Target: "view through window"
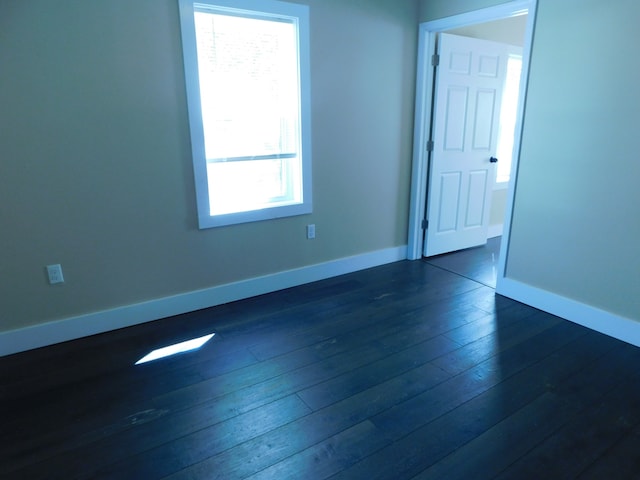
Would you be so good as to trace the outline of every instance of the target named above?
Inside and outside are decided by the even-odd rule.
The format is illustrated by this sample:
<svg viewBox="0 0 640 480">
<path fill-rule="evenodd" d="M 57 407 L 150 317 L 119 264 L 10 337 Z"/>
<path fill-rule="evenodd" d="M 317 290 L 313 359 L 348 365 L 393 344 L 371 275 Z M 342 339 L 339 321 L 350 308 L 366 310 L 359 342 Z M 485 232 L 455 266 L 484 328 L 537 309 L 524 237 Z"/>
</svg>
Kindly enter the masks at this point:
<svg viewBox="0 0 640 480">
<path fill-rule="evenodd" d="M 502 98 L 500 118 L 500 127 L 498 138 L 497 156 L 500 160 L 497 164 L 497 173 L 496 182 L 501 183 L 505 183 L 509 181 L 510 177 L 512 162 L 517 116 L 517 109 L 519 97 L 520 81 L 522 66 L 522 56 L 511 54 L 508 59 L 506 80 Z"/>
<path fill-rule="evenodd" d="M 193 92 L 189 101 L 196 177 L 200 222 L 202 226 L 213 226 L 310 212 L 310 154 L 308 128 L 308 89 L 305 85 L 307 45 L 306 6 L 266 0 L 237 0 L 233 2 L 218 1 L 210 5 L 193 3 L 193 27 L 195 50 L 195 73 L 185 52 L 185 69 L 189 86 L 189 76 L 197 76 L 197 92 Z M 205 158 L 195 158 L 199 151 Z M 209 223 L 206 217 L 217 219 Z M 199 105 L 192 105 L 194 97 Z"/>
<path fill-rule="evenodd" d="M 291 188 L 299 183 L 300 171 L 298 157 L 299 131 L 296 32 L 292 23 L 201 12 L 195 12 L 195 20 L 198 54 L 199 78 L 209 190 L 210 210 L 212 215 L 263 208 L 273 202 L 300 201 L 300 188 Z"/>
</svg>

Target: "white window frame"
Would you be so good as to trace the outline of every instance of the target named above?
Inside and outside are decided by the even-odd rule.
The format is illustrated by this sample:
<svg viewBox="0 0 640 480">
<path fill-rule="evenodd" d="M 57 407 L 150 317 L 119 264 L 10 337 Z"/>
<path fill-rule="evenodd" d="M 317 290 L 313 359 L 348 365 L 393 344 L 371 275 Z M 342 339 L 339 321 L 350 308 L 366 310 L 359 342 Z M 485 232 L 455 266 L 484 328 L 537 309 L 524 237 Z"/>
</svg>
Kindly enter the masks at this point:
<svg viewBox="0 0 640 480">
<path fill-rule="evenodd" d="M 178 0 L 179 4 L 188 111 L 199 228 L 201 229 L 312 213 L 311 146 L 309 16 L 309 6 L 273 0 Z M 194 11 L 201 8 L 227 11 L 264 19 L 284 19 L 297 25 L 298 33 L 298 49 L 300 128 L 301 181 L 299 187 L 302 191 L 299 202 L 240 212 L 214 215 L 210 215 L 209 189 L 200 93 Z"/>
</svg>

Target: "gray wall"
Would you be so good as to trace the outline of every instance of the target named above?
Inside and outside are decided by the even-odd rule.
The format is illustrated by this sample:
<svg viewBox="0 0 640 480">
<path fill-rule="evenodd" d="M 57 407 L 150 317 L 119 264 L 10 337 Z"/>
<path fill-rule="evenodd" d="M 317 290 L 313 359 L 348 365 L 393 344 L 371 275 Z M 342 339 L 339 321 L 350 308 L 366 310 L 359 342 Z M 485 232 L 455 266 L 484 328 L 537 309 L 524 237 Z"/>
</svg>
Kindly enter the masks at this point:
<svg viewBox="0 0 640 480">
<path fill-rule="evenodd" d="M 493 190 L 492 199 L 491 209 L 490 216 L 490 225 L 502 225 L 504 222 L 505 215 L 507 208 L 508 194 L 508 190 L 504 188 Z"/>
<path fill-rule="evenodd" d="M 502 4 L 503 3 L 509 3 L 505 0 L 419 0 L 419 16 L 420 22 L 430 21 L 444 18 L 450 16 L 461 14 L 471 11 Z"/>
<path fill-rule="evenodd" d="M 640 197 L 637 180 L 640 176 L 640 163 L 637 158 L 637 119 L 640 103 L 637 86 L 640 81 L 640 69 L 636 61 L 637 20 L 640 16 L 640 3 L 635 0 L 618 0 L 611 2 L 596 0 L 539 0 L 517 187 L 513 214 L 512 231 L 506 276 L 515 280 L 630 319 L 640 320 L 640 257 L 637 247 L 640 235 L 640 217 L 636 212 Z M 426 21 L 500 3 L 488 0 L 421 0 L 420 19 Z"/>
<path fill-rule="evenodd" d="M 312 215 L 199 231 L 197 227 L 177 5 L 177 0 L 71 0 L 63 2 L 6 0 L 0 6 L 0 332 L 187 292 L 358 254 L 405 245 L 408 213 L 417 33 L 417 1 L 398 2 L 394 0 L 299 0 L 311 4 L 314 211 Z M 64 286 L 48 286 L 43 266 L 61 262 L 66 279 Z M 305 240 L 305 224 L 316 223 L 317 239 Z"/>
<path fill-rule="evenodd" d="M 176 1 L 172 0 L 70 0 L 66 2 L 8 0 L 0 3 L 0 320 L 1 331 L 173 295 L 406 243 L 417 23 L 502 3 L 498 0 L 420 0 L 419 16 L 414 2 L 389 0 L 306 0 L 312 7 L 312 87 L 315 208 L 313 215 L 203 231 L 197 231 Z M 632 319 L 640 319 L 640 258 L 636 250 L 640 230 L 638 177 L 640 164 L 635 157 L 635 122 L 640 102 L 636 86 L 640 80 L 634 50 L 640 4 L 632 0 L 604 3 L 598 0 L 540 0 L 507 273 L 508 277 Z M 44 265 L 61 262 L 67 283 L 53 287 L 46 284 Z M 304 224 L 317 224 L 317 240 L 304 240 Z"/>
<path fill-rule="evenodd" d="M 493 41 L 521 47 L 524 47 L 524 37 L 526 29 L 527 15 L 522 15 L 478 24 L 449 30 L 448 29 L 447 33 L 468 37 Z"/>
</svg>

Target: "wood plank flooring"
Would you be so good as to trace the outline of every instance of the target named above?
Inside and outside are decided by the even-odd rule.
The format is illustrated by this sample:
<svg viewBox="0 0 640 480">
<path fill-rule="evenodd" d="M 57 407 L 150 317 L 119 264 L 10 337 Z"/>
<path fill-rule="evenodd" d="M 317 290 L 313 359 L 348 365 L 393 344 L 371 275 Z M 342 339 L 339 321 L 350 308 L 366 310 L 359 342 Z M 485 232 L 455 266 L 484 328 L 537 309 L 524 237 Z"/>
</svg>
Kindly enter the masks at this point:
<svg viewBox="0 0 640 480">
<path fill-rule="evenodd" d="M 424 260 L 430 264 L 471 279 L 490 287 L 496 288 L 497 273 L 501 241 L 501 237 L 494 237 L 489 239 L 485 245 L 455 252 L 430 257 Z"/>
<path fill-rule="evenodd" d="M 486 262 L 466 251 L 456 261 L 463 269 L 461 275 L 428 261 L 400 262 L 213 308 L 0 359 L 0 477 L 14 479 L 165 479 L 565 479 L 640 478 L 640 349 L 496 295 L 484 279 Z M 133 364 L 150 350 L 213 332 L 217 334 L 200 350 L 140 365 Z"/>
</svg>

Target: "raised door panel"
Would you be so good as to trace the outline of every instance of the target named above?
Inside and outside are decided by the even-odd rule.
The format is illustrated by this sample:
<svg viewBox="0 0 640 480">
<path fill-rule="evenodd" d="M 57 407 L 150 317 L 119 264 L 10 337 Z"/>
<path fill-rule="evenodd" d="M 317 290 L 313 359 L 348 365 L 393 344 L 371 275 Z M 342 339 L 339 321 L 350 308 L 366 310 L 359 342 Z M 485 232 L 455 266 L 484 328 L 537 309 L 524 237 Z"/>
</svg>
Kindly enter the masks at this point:
<svg viewBox="0 0 640 480">
<path fill-rule="evenodd" d="M 459 210 L 460 204 L 461 182 L 461 172 L 449 172 L 441 175 L 440 182 L 440 190 L 439 201 L 440 211 L 439 220 L 437 224 L 438 233 L 443 233 L 455 231 L 458 225 Z"/>
</svg>

